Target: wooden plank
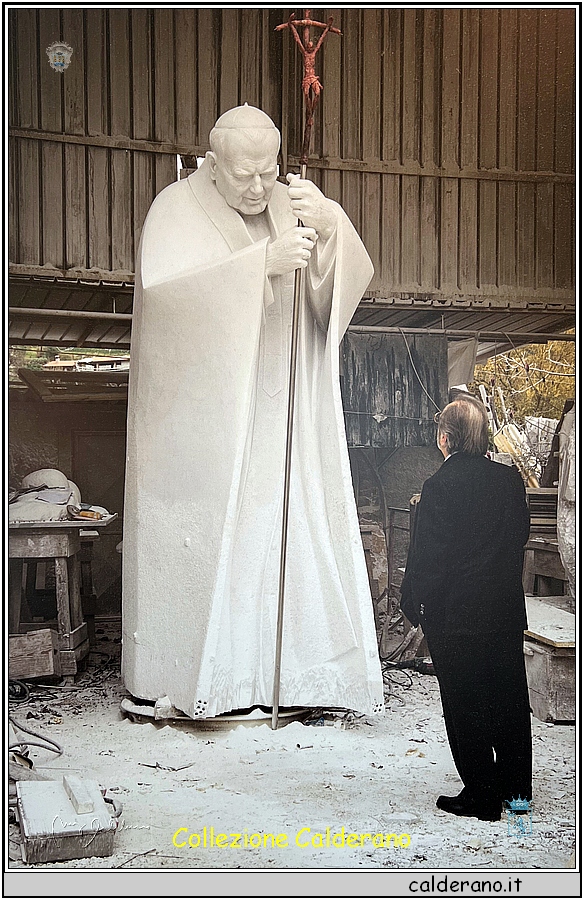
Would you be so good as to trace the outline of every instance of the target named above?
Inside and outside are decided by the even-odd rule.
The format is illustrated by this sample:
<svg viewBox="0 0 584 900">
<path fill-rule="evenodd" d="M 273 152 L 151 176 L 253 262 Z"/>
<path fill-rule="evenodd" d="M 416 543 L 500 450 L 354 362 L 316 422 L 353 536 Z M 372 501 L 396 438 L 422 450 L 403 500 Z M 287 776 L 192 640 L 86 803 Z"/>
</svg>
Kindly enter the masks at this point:
<svg viewBox="0 0 584 900">
<path fill-rule="evenodd" d="M 20 140 L 18 146 L 18 186 L 17 195 L 19 204 L 23 204 L 26 197 L 26 215 L 23 210 L 19 217 L 19 261 L 24 264 L 35 265 L 41 265 L 40 212 L 41 201 L 40 186 L 40 148 L 38 142 L 26 140 Z"/>
<path fill-rule="evenodd" d="M 218 116 L 217 77 L 217 67 L 218 63 L 215 36 L 215 11 L 211 9 L 205 9 L 199 8 L 197 12 L 198 16 L 198 67 L 200 75 L 198 86 L 198 106 L 199 112 L 197 144 L 208 147 L 208 136 Z"/>
<path fill-rule="evenodd" d="M 537 33 L 537 10 L 521 8 L 518 15 L 519 32 L 518 55 L 518 66 L 517 149 L 517 165 L 519 169 L 535 170 L 536 165 L 536 117 L 537 101 L 536 97 L 537 49 L 536 39 Z"/>
<path fill-rule="evenodd" d="M 64 146 L 56 143 L 45 143 L 40 147 L 41 157 L 42 187 L 42 264 L 60 268 L 65 266 L 65 259 L 63 237 L 63 194 Z"/>
<path fill-rule="evenodd" d="M 325 41 L 323 55 L 321 59 L 323 76 L 322 117 L 322 154 L 326 156 L 339 157 L 341 152 L 340 141 L 341 101 L 341 44 L 342 38 Z M 341 202 L 341 179 L 340 172 L 326 170 L 323 176 L 324 194 L 337 202 Z M 335 8 L 328 11 L 332 15 L 338 24 L 341 20 L 341 9 Z"/>
<path fill-rule="evenodd" d="M 349 11 L 343 10 L 342 63 L 341 71 L 343 104 L 341 110 L 341 146 L 343 155 L 350 157 L 361 157 L 360 79 L 355 76 L 354 61 L 362 59 L 361 52 L 361 30 L 353 27 Z M 361 233 L 361 174 L 347 171 L 342 173 L 342 205 L 358 232 Z"/>
<path fill-rule="evenodd" d="M 83 9 L 63 7 L 62 12 L 63 33 L 73 50 L 70 64 L 63 76 L 64 106 L 64 127 L 66 132 L 76 134 L 86 134 L 85 85 L 86 60 L 85 55 Z"/>
<path fill-rule="evenodd" d="M 175 24 L 175 49 L 176 135 L 177 142 L 191 143 L 194 147 L 196 142 L 197 94 L 198 71 L 193 62 L 196 58 L 196 13 L 194 9 L 174 8 Z"/>
<path fill-rule="evenodd" d="M 497 230 L 498 226 L 497 213 L 497 184 L 482 182 L 479 184 L 480 222 L 479 253 L 479 285 L 491 290 L 497 283 Z"/>
<path fill-rule="evenodd" d="M 473 9 L 464 9 L 462 13 L 461 91 L 461 166 L 475 168 L 479 167 L 478 152 L 478 119 L 479 97 L 479 33 L 480 11 Z"/>
<path fill-rule="evenodd" d="M 439 248 L 438 244 L 439 230 L 439 179 L 427 177 L 422 177 L 421 182 L 420 248 L 420 277 L 421 287 L 423 291 L 435 290 L 439 282 Z"/>
<path fill-rule="evenodd" d="M 459 185 L 456 179 L 446 178 L 441 180 L 441 208 L 440 231 L 441 236 L 440 249 L 440 290 L 447 290 L 457 287 L 458 271 L 458 203 Z"/>
<path fill-rule="evenodd" d="M 260 55 L 258 41 L 261 33 L 260 26 L 259 9 L 248 7 L 241 12 L 240 27 L 239 62 L 240 104 L 248 103 L 249 105 L 258 106 L 260 99 Z"/>
<path fill-rule="evenodd" d="M 173 141 L 175 137 L 175 58 L 173 9 L 157 7 L 153 11 L 154 61 L 154 140 Z"/>
<path fill-rule="evenodd" d="M 65 145 L 64 173 L 65 177 L 65 268 L 87 268 L 87 217 L 86 151 L 83 146 Z"/>
<path fill-rule="evenodd" d="M 84 9 L 85 21 L 87 84 L 92 86 L 87 92 L 87 129 L 88 135 L 98 135 L 109 134 L 108 107 L 107 99 L 108 85 L 108 75 L 106 54 L 108 27 L 105 9 L 92 7 Z"/>
<path fill-rule="evenodd" d="M 81 146 L 65 145 L 63 149 L 63 165 L 65 206 L 63 215 L 65 230 L 65 268 L 77 267 L 87 268 L 87 245 L 86 150 Z M 62 9 L 63 28 L 74 51 L 69 68 L 64 74 L 63 123 L 64 130 L 68 133 L 84 135 L 86 125 L 84 72 L 85 74 L 85 59 L 83 35 L 83 14 L 81 9 Z M 54 155 L 58 158 L 57 152 L 53 151 Z"/>
<path fill-rule="evenodd" d="M 553 288 L 554 282 L 554 185 L 537 185 L 536 192 L 536 283 L 537 288 L 546 287 Z"/>
<path fill-rule="evenodd" d="M 132 135 L 134 139 L 152 140 L 154 133 L 154 115 L 152 57 L 152 10 L 135 8 L 131 10 L 132 64 Z M 193 50 L 188 58 L 193 72 L 196 68 L 191 61 L 196 57 Z M 195 126 L 196 118 L 194 115 L 189 122 L 192 136 Z M 177 92 L 181 90 L 181 99 L 186 100 L 182 91 L 177 82 Z M 185 109 L 185 119 L 188 119 L 189 109 Z M 181 15 L 185 15 L 187 11 L 180 10 Z"/>
<path fill-rule="evenodd" d="M 443 9 L 442 60 L 442 116 L 441 139 L 441 164 L 448 168 L 458 168 L 460 160 L 459 131 L 459 122 L 460 76 L 459 72 L 460 62 L 460 11 L 456 9 Z"/>
<path fill-rule="evenodd" d="M 536 168 L 543 170 L 552 170 L 554 166 L 555 134 L 555 110 L 556 100 L 555 96 L 556 70 L 556 45 L 558 40 L 557 29 L 557 11 L 553 9 L 539 9 L 538 14 L 539 20 L 537 50 L 538 65 L 537 74 L 537 99 Z"/>
<path fill-rule="evenodd" d="M 219 115 L 239 104 L 239 52 L 240 42 L 239 27 L 240 9 L 221 9 L 221 72 L 219 88 Z"/>
<path fill-rule="evenodd" d="M 498 286 L 515 286 L 517 282 L 517 269 L 516 246 L 517 231 L 516 222 L 516 185 L 501 183 L 498 186 L 499 197 L 498 201 L 499 213 L 497 237 L 498 243 Z"/>
<path fill-rule="evenodd" d="M 498 105 L 498 47 L 499 33 L 498 10 L 493 8 L 480 10 L 480 61 L 480 99 L 479 108 L 480 112 L 479 163 L 479 168 L 497 168 L 497 138 L 499 114 Z"/>
<path fill-rule="evenodd" d="M 382 67 L 383 75 L 383 113 L 382 156 L 383 160 L 401 161 L 402 156 L 401 147 L 401 118 L 402 52 L 403 9 L 386 9 L 384 10 L 383 55 Z"/>
<path fill-rule="evenodd" d="M 384 248 L 383 267 L 382 276 L 383 282 L 398 289 L 400 284 L 401 256 L 401 246 L 399 229 L 397 225 L 401 220 L 401 195 L 400 176 L 387 175 L 382 178 L 382 204 L 381 243 Z"/>
<path fill-rule="evenodd" d="M 422 85 L 421 160 L 422 166 L 437 165 L 439 156 L 439 144 L 438 140 L 439 132 L 439 91 L 440 61 L 438 37 L 438 9 L 425 9 L 423 23 Z M 422 185 L 422 194 L 426 191 Z"/>
<path fill-rule="evenodd" d="M 282 59 L 280 39 L 275 37 L 275 28 L 282 20 L 282 12 L 280 8 L 262 10 L 261 92 L 261 107 L 273 120 L 279 129 L 281 127 L 282 115 Z M 319 64 L 322 65 L 322 56 Z M 322 106 L 320 112 L 322 116 Z"/>
<path fill-rule="evenodd" d="M 52 265 L 58 268 L 65 266 L 65 259 L 63 235 L 63 175 L 64 153 L 63 147 L 52 142 L 41 144 L 42 212 L 42 263 Z M 62 106 L 63 98 L 64 77 L 55 71 L 48 65 L 41 65 L 39 73 L 40 105 L 40 127 L 49 132 L 63 132 Z M 39 16 L 39 43 L 41 48 L 45 48 L 60 38 L 60 9 L 43 9 Z"/>
<path fill-rule="evenodd" d="M 110 184 L 109 167 L 109 151 L 101 148 L 88 148 L 88 261 L 89 268 L 95 268 L 103 270 L 112 270 L 111 258 Z"/>
<path fill-rule="evenodd" d="M 17 97 L 18 66 L 17 29 L 17 19 L 18 11 L 14 9 L 7 11 L 7 33 L 8 55 L 8 120 L 9 126 L 17 125 L 19 120 L 19 115 Z"/>
<path fill-rule="evenodd" d="M 461 288 L 476 287 L 478 282 L 478 262 L 477 258 L 478 236 L 478 195 L 479 187 L 478 183 L 468 180 L 463 180 L 460 184 L 459 261 L 459 281 Z"/>
<path fill-rule="evenodd" d="M 517 90 L 517 19 L 518 9 L 501 8 L 499 20 L 499 36 L 500 47 L 499 58 L 499 127 L 498 150 L 498 164 L 501 169 L 508 170 L 514 169 L 516 165 L 516 134 L 517 122 L 516 118 Z"/>
<path fill-rule="evenodd" d="M 555 169 L 559 172 L 574 172 L 575 116 L 575 63 L 576 57 L 575 32 L 575 19 L 576 11 L 572 9 L 558 9 L 558 39 L 556 73 L 556 94 Z"/>
<path fill-rule="evenodd" d="M 157 194 L 165 187 L 169 184 L 177 180 L 176 158 L 165 156 L 155 156 L 155 171 L 154 175 L 155 185 L 154 183 L 155 194 Z"/>
<path fill-rule="evenodd" d="M 362 110 L 363 132 L 363 159 L 378 159 L 380 155 L 381 113 L 381 40 L 382 11 L 366 8 L 363 12 L 363 27 L 368 43 L 368 52 L 364 55 L 362 63 L 363 79 L 363 99 Z M 381 175 L 367 173 L 363 176 L 362 193 L 362 218 L 363 228 L 361 236 L 369 253 L 376 273 L 371 288 L 376 285 L 381 269 L 382 250 L 380 240 Z M 339 40 L 334 37 L 330 40 Z"/>
<path fill-rule="evenodd" d="M 351 158 L 361 158 L 361 118 L 360 113 L 361 103 L 359 78 L 356 77 L 355 66 L 355 60 L 361 60 L 361 37 L 359 31 L 355 28 L 348 11 L 343 11 L 344 32 L 341 40 L 342 50 L 342 68 L 341 72 L 343 104 L 341 110 L 342 120 L 341 146 L 343 156 Z"/>
<path fill-rule="evenodd" d="M 420 84 L 418 75 L 421 62 L 421 48 L 419 22 L 423 13 L 415 9 L 404 9 L 403 18 L 403 50 L 402 63 L 403 67 L 402 82 L 402 119 L 401 123 L 402 139 L 402 163 L 420 159 L 420 101 L 419 90 Z"/>
<path fill-rule="evenodd" d="M 363 55 L 362 66 L 363 87 L 362 118 L 363 140 L 362 147 L 364 160 L 380 159 L 381 113 L 381 70 L 382 48 L 381 44 L 382 30 L 382 11 L 378 9 L 364 9 L 363 14 L 363 26 L 364 32 L 367 36 L 367 53 Z M 329 41 L 339 44 L 339 40 L 332 36 Z"/>
<path fill-rule="evenodd" d="M 109 78 L 110 92 L 109 96 L 110 108 L 110 134 L 115 135 L 131 136 L 130 91 L 130 64 L 129 53 L 130 43 L 129 10 L 122 8 L 108 8 L 109 24 Z"/>
<path fill-rule="evenodd" d="M 130 36 L 129 9 L 110 8 L 108 12 L 109 16 L 109 62 L 111 134 L 130 136 L 132 126 L 130 104 L 130 60 L 129 56 L 130 44 Z M 123 150 L 112 150 L 109 157 L 111 244 L 111 265 L 113 270 L 131 271 L 133 264 L 133 243 L 131 209 L 132 174 L 131 169 L 131 153 Z"/>
<path fill-rule="evenodd" d="M 400 280 L 402 289 L 407 290 L 414 290 L 418 288 L 420 281 L 420 179 L 403 176 L 402 184 L 401 253 L 401 276 Z"/>
<path fill-rule="evenodd" d="M 517 188 L 517 268 L 517 282 L 519 287 L 534 287 L 535 283 L 535 186 L 531 184 L 519 184 Z"/>
<path fill-rule="evenodd" d="M 564 185 L 555 185 L 555 192 L 554 258 L 555 289 L 573 288 L 574 280 L 575 261 L 574 206 L 574 193 L 570 186 Z"/>
<path fill-rule="evenodd" d="M 133 220 L 134 224 L 133 231 L 134 239 L 133 254 L 134 266 L 133 271 L 137 270 L 138 249 L 143 226 L 147 213 L 155 195 L 154 188 L 153 155 L 144 153 L 135 153 L 133 157 Z"/>
<path fill-rule="evenodd" d="M 20 263 L 20 251 L 19 234 L 20 230 L 19 221 L 19 204 L 18 200 L 19 182 L 19 174 L 18 170 L 19 156 L 18 141 L 9 137 L 8 152 L 8 199 L 9 217 L 8 221 L 9 263 Z"/>
<path fill-rule="evenodd" d="M 59 132 L 63 131 L 62 107 L 64 80 L 64 73 L 59 73 L 52 69 L 45 53 L 45 48 L 55 41 L 60 40 L 60 10 L 56 8 L 48 8 L 41 11 L 39 17 L 39 49 L 43 56 L 39 72 L 40 110 L 39 123 L 40 129 L 52 132 Z"/>
<path fill-rule="evenodd" d="M 134 241 L 132 231 L 132 196 L 131 192 L 132 180 L 131 155 L 129 151 L 113 150 L 110 157 L 111 201 L 111 257 L 113 270 L 133 271 L 133 253 Z M 171 163 L 173 162 L 176 172 L 176 158 L 170 157 Z"/>
<path fill-rule="evenodd" d="M 37 58 L 38 37 L 37 32 L 37 8 L 20 8 L 14 13 L 16 24 L 17 50 L 16 65 L 16 93 L 18 117 L 18 124 L 22 127 L 37 128 L 39 123 L 38 94 L 38 80 L 39 76 Z M 45 53 L 44 58 L 47 68 L 51 68 Z M 55 77 L 59 79 L 59 73 L 51 70 Z"/>
</svg>

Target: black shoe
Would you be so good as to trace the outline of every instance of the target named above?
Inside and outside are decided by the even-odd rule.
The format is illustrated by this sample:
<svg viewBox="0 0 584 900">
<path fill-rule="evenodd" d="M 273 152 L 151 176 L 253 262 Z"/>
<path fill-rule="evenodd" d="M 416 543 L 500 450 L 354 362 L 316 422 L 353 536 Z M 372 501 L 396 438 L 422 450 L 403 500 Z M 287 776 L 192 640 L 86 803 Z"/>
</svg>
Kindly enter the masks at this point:
<svg viewBox="0 0 584 900">
<path fill-rule="evenodd" d="M 500 801 L 477 801 L 461 795 L 454 797 L 449 797 L 442 795 L 437 798 L 436 806 L 443 811 L 459 816 L 475 817 L 480 820 L 487 821 L 497 821 L 501 820 L 502 804 Z"/>
</svg>

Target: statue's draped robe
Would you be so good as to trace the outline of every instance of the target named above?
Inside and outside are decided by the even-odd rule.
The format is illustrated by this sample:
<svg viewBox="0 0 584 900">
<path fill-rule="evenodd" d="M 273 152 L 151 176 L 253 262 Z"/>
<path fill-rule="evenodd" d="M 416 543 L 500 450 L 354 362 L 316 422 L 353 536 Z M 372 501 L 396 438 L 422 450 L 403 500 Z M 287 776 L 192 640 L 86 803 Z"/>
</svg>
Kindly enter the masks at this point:
<svg viewBox="0 0 584 900">
<path fill-rule="evenodd" d="M 257 231 L 217 193 L 206 162 L 193 176 L 167 187 L 154 201 L 145 223 L 136 278 L 130 380 L 123 564 L 123 677 L 132 695 L 152 700 L 167 696 L 172 704 L 194 718 L 271 703 L 273 687 L 293 274 L 268 278 L 265 271 L 267 236 L 257 241 Z M 344 212 L 336 205 L 336 235 L 315 250 L 306 274 L 308 299 L 301 308 L 280 697 L 281 706 L 339 706 L 369 713 L 383 710 L 383 695 L 369 587 L 354 500 L 344 429 L 338 374 L 339 342 L 373 273 L 367 253 Z M 273 238 L 295 225 L 285 186 L 277 183 L 263 220 Z"/>
</svg>

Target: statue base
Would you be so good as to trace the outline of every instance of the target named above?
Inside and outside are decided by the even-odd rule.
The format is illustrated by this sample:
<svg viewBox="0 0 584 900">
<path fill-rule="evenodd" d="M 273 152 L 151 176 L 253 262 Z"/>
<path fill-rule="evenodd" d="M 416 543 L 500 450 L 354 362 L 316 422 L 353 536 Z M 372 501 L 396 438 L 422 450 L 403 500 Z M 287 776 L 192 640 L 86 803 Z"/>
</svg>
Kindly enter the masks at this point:
<svg viewBox="0 0 584 900">
<path fill-rule="evenodd" d="M 173 707 L 161 709 L 159 706 L 144 700 L 127 697 L 121 701 L 121 710 L 123 715 L 132 721 L 143 724 L 147 722 L 165 724 L 197 731 L 227 731 L 241 725 L 252 727 L 271 723 L 272 709 L 265 707 L 256 707 L 248 711 L 229 712 L 207 719 L 193 719 Z M 297 707 L 280 710 L 278 717 L 279 728 L 295 721 L 301 721 L 310 713 L 309 709 Z"/>
</svg>

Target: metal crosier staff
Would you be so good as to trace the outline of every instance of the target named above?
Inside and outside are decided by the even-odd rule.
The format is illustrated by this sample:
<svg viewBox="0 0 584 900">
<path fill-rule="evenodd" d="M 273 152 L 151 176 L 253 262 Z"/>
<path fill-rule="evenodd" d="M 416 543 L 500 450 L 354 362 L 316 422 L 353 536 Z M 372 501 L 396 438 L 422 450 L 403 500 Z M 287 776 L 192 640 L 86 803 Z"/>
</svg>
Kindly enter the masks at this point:
<svg viewBox="0 0 584 900">
<path fill-rule="evenodd" d="M 290 490 L 290 482 L 296 375 L 298 348 L 299 315 L 302 290 L 302 270 L 297 268 L 295 272 L 289 383 L 282 525 L 276 638 L 271 728 L 277 729 L 278 723 L 283 627 L 284 599 Z M 331 16 L 326 24 L 310 19 L 311 10 L 305 9 L 303 20 L 296 20 L 292 13 L 287 22 L 276 27 L 277 31 L 289 28 L 303 56 L 304 75 L 302 86 L 306 116 L 302 152 L 300 160 L 300 177 L 305 180 L 307 167 L 310 141 L 314 118 L 314 110 L 318 101 L 322 87 L 315 71 L 315 58 L 330 31 L 341 34 L 339 30 L 332 27 L 333 20 Z M 316 46 L 310 38 L 310 27 L 323 29 Z M 298 36 L 297 25 L 303 28 L 303 40 Z M 299 219 L 297 224 L 301 227 L 302 223 Z"/>
</svg>

